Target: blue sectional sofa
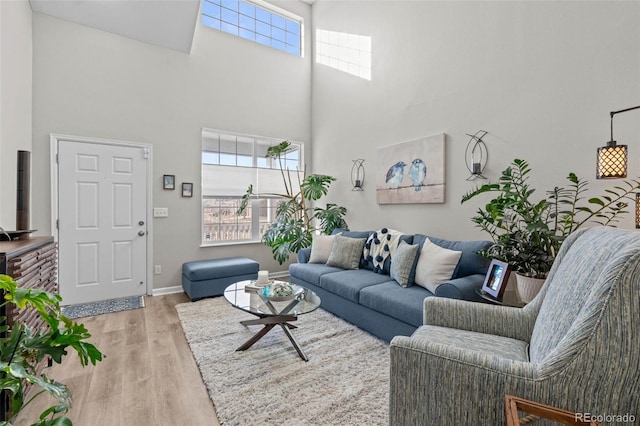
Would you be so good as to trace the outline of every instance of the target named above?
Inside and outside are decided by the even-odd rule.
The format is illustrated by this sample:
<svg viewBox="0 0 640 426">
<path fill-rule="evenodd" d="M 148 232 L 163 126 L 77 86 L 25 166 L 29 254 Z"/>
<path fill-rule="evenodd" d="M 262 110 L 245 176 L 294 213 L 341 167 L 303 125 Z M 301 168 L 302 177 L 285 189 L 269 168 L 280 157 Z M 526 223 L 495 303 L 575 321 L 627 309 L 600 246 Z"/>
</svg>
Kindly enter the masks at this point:
<svg viewBox="0 0 640 426">
<path fill-rule="evenodd" d="M 410 244 L 418 244 L 421 250 L 426 239 L 441 247 L 463 252 L 450 280 L 439 285 L 434 293 L 416 284 L 404 288 L 389 276 L 389 260 L 382 270 L 374 271 L 372 264 L 362 257 L 360 264 L 360 269 L 346 270 L 320 263 L 309 263 L 311 248 L 303 249 L 298 254 L 298 262 L 289 266 L 290 282 L 300 285 L 312 290 L 320 296 L 322 308 L 348 321 L 388 342 L 396 335 L 410 336 L 423 322 L 423 300 L 428 297 L 436 296 L 473 301 L 482 301 L 475 290 L 481 288 L 490 262 L 476 253 L 490 246 L 490 241 L 450 241 L 420 234 L 403 236 L 402 240 Z M 343 236 L 353 238 L 367 238 L 375 231 L 355 232 L 342 232 Z"/>
</svg>

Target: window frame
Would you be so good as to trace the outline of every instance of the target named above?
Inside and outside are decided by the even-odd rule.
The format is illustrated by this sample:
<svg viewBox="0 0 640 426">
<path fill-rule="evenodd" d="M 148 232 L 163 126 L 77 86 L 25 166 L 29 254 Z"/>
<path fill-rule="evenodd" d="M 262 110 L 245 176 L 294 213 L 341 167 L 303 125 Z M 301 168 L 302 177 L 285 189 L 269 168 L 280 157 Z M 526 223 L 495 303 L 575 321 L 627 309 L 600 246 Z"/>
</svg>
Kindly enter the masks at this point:
<svg viewBox="0 0 640 426">
<path fill-rule="evenodd" d="M 205 27 L 210 28 L 284 52 L 301 58 L 305 58 L 305 31 L 304 18 L 267 2 L 262 0 L 237 0 L 237 9 L 229 8 L 221 4 L 226 0 L 200 0 L 199 23 Z M 292 39 L 288 36 L 296 36 L 295 31 L 289 31 L 290 23 L 297 24 L 299 32 L 296 39 Z M 273 17 L 280 18 L 284 21 L 280 27 L 273 22 Z M 274 30 L 284 32 L 280 38 L 274 36 Z M 253 8 L 253 16 L 247 13 L 247 5 Z M 265 12 L 269 18 L 269 23 L 264 20 Z M 212 11 L 219 7 L 219 14 Z M 264 33 L 268 29 L 269 35 Z M 227 15 L 226 20 L 223 15 Z"/>
<path fill-rule="evenodd" d="M 216 240 L 205 240 L 205 231 L 205 199 L 235 199 L 240 200 L 245 192 L 235 195 L 218 195 L 204 194 L 205 179 L 204 166 L 209 165 L 236 168 L 240 170 L 246 170 L 248 174 L 252 173 L 258 175 L 260 169 L 280 171 L 277 160 L 270 160 L 265 166 L 259 165 L 259 158 L 265 158 L 259 155 L 258 146 L 274 146 L 280 143 L 285 139 L 260 136 L 222 130 L 203 128 L 202 133 L 201 156 L 200 162 L 202 175 L 201 180 L 200 215 L 201 220 L 200 233 L 200 246 L 204 247 L 261 243 L 262 234 L 260 232 L 260 211 L 262 207 L 259 202 L 266 199 L 268 204 L 273 203 L 273 205 L 267 205 L 269 219 L 268 224 L 273 222 L 278 203 L 283 199 L 275 196 L 260 196 L 252 198 L 250 206 L 252 222 L 251 221 L 252 236 L 248 239 Z M 205 139 L 214 136 L 241 139 L 241 143 L 247 143 L 252 138 L 252 166 L 240 165 L 236 160 L 235 165 L 218 163 L 214 164 L 204 162 L 204 154 L 215 152 L 205 148 Z M 304 174 L 304 143 L 297 141 L 289 141 L 298 151 L 297 161 L 298 167 L 303 167 L 299 170 Z M 220 144 L 217 149 L 220 150 Z"/>
</svg>

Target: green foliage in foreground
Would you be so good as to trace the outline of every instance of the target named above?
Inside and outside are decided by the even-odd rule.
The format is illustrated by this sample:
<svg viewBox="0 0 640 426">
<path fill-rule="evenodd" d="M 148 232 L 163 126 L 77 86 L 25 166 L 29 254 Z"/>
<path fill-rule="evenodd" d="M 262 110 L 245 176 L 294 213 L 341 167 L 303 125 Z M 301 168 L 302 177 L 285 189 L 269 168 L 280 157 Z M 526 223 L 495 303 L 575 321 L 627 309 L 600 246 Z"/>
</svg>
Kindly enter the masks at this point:
<svg viewBox="0 0 640 426">
<path fill-rule="evenodd" d="M 0 426 L 8 425 L 19 412 L 41 394 L 49 394 L 57 400 L 57 404 L 48 408 L 41 413 L 39 421 L 32 424 L 39 426 L 72 426 L 71 420 L 65 416 L 71 406 L 71 394 L 66 386 L 49 378 L 44 374 L 37 374 L 36 365 L 47 357 L 60 364 L 68 348 L 75 350 L 83 367 L 90 363 L 94 365 L 102 359 L 102 353 L 92 344 L 85 341 L 92 336 L 84 326 L 62 315 L 60 306 L 61 296 L 40 290 L 22 288 L 8 275 L 0 275 L 0 288 L 5 296 L 0 306 L 6 309 L 14 309 L 35 311 L 48 327 L 40 329 L 34 329 L 21 322 L 16 322 L 10 327 L 6 321 L 6 317 L 0 317 L 0 380 L 1 388 L 10 394 L 13 418 L 8 421 L 0 422 Z M 27 382 L 33 385 L 29 399 L 25 401 L 24 389 Z"/>
</svg>

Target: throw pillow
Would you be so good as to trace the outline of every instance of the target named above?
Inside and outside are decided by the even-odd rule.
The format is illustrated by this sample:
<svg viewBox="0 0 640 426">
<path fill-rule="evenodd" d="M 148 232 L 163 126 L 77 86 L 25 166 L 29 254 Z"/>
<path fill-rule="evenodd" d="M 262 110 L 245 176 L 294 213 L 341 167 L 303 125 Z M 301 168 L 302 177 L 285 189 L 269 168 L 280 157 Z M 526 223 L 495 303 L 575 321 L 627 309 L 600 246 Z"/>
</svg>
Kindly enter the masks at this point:
<svg viewBox="0 0 640 426">
<path fill-rule="evenodd" d="M 461 256 L 462 252 L 443 248 L 433 243 L 427 238 L 425 241 L 420 254 L 416 268 L 415 283 L 425 288 L 434 293 L 439 285 L 451 278 Z"/>
<path fill-rule="evenodd" d="M 326 263 L 328 259 L 335 240 L 337 235 L 314 234 L 312 238 L 312 244 L 310 257 L 308 263 Z"/>
<path fill-rule="evenodd" d="M 419 245 L 410 245 L 403 241 L 401 241 L 392 257 L 391 261 L 390 274 L 391 278 L 396 280 L 402 287 L 408 287 L 412 285 L 413 281 L 410 276 L 416 260 L 419 248 Z"/>
<path fill-rule="evenodd" d="M 359 269 L 360 259 L 362 255 L 364 245 L 366 241 L 366 238 L 351 238 L 337 235 L 326 264 L 330 266 L 338 267 L 344 269 Z"/>
</svg>

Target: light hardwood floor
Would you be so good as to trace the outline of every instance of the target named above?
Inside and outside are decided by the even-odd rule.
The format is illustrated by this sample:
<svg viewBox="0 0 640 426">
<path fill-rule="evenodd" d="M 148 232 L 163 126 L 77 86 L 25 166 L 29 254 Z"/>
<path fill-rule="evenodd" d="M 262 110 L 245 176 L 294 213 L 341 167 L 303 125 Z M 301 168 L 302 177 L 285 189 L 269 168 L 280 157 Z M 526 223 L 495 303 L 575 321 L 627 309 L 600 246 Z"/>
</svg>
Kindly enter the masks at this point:
<svg viewBox="0 0 640 426">
<path fill-rule="evenodd" d="M 80 319 L 92 335 L 90 341 L 100 349 L 106 358 L 95 366 L 81 367 L 74 353 L 64 359 L 62 364 L 44 369 L 45 375 L 68 385 L 73 393 L 73 406 L 68 415 L 75 426 L 160 425 L 217 426 L 219 422 L 183 333 L 174 305 L 188 301 L 186 294 L 174 294 L 162 296 L 145 297 L 145 308 Z M 40 412 L 51 404 L 43 396 L 40 401 L 35 402 L 21 413 L 15 425 L 28 425 L 37 420 Z"/>
</svg>

